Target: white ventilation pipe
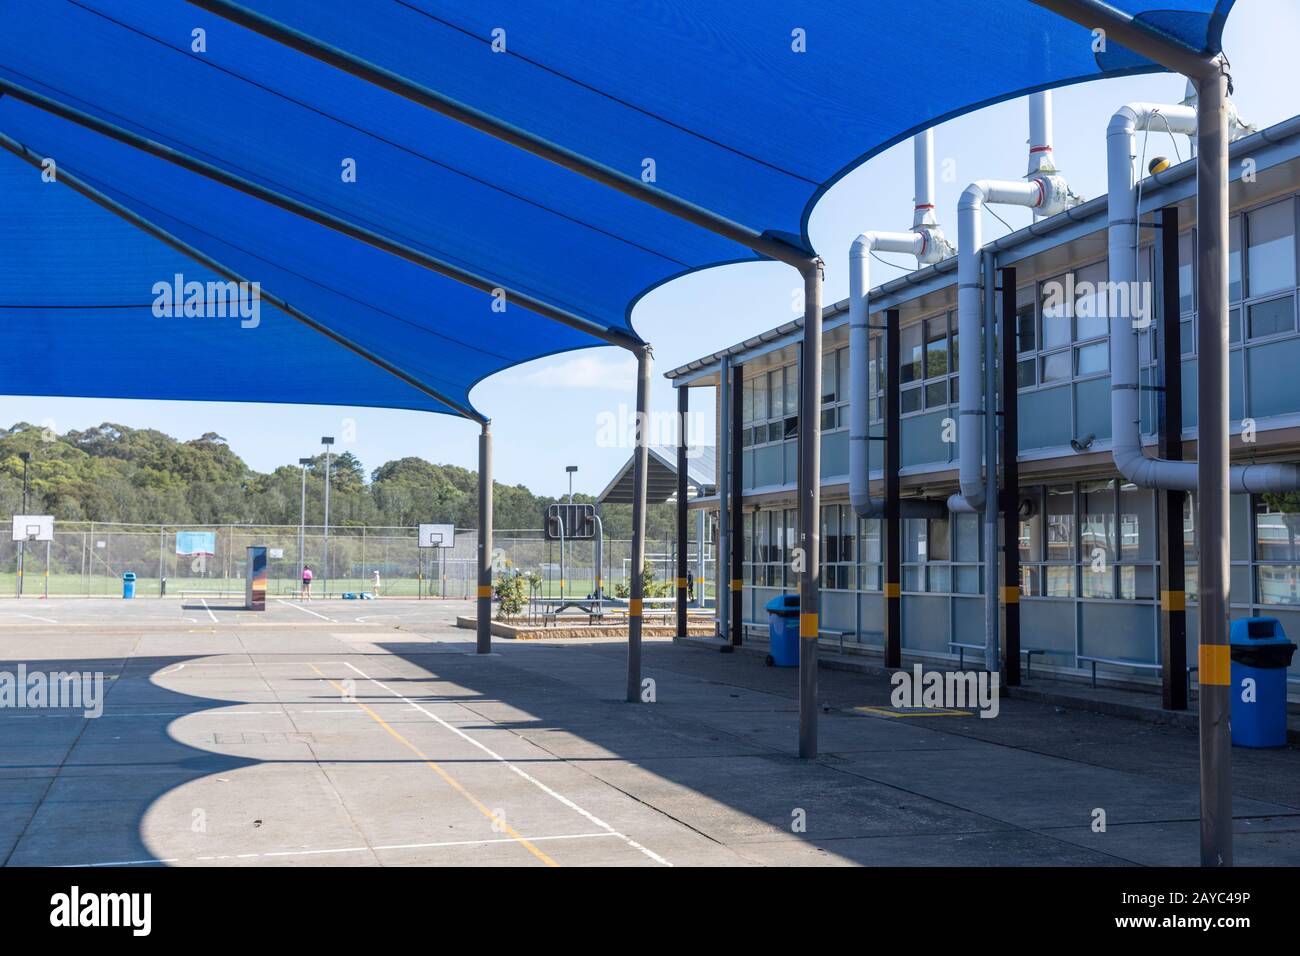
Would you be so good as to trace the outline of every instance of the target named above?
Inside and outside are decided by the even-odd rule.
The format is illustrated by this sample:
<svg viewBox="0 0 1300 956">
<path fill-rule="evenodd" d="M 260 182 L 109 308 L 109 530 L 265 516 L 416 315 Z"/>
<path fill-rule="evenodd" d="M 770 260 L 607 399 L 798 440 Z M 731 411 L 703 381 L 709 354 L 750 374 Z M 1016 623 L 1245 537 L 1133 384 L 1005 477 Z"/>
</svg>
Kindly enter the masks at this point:
<svg viewBox="0 0 1300 956">
<path fill-rule="evenodd" d="M 883 515 L 883 501 L 870 496 L 869 329 L 870 256 L 874 251 L 914 255 L 920 265 L 937 262 L 951 255 L 952 251 L 935 219 L 932 131 L 927 129 L 914 138 L 914 170 L 915 174 L 914 223 L 912 232 L 869 232 L 859 235 L 852 243 L 849 260 L 849 293 L 850 431 L 849 464 L 851 506 L 860 517 L 879 517 Z M 898 370 L 888 370 L 887 374 L 896 375 Z"/>
<path fill-rule="evenodd" d="M 1027 179 L 1056 173 L 1053 151 L 1052 93 L 1045 91 L 1029 95 L 1029 127 Z M 1041 218 L 1041 213 L 1036 210 L 1034 214 L 1035 219 Z"/>
<path fill-rule="evenodd" d="M 1139 411 L 1138 330 L 1150 327 L 1152 295 L 1140 295 L 1137 271 L 1138 245 L 1138 186 L 1141 174 L 1135 167 L 1137 130 L 1146 130 L 1196 136 L 1196 112 L 1194 107 L 1132 103 L 1117 111 L 1110 122 L 1107 137 L 1108 177 L 1108 237 L 1110 300 L 1118 306 L 1110 327 L 1112 456 L 1121 475 L 1139 487 L 1191 491 L 1197 488 L 1197 465 L 1195 461 L 1171 461 L 1146 457 L 1141 444 Z M 1300 491 L 1300 467 L 1293 464 L 1258 464 L 1231 466 L 1230 485 L 1232 493 Z M 1237 121 L 1229 124 L 1235 139 L 1248 129 Z M 1137 303 L 1144 303 L 1144 309 L 1134 309 Z"/>
<path fill-rule="evenodd" d="M 1046 216 L 1055 215 L 1077 202 L 1060 176 L 1043 174 L 1024 182 L 983 180 L 973 183 L 963 192 L 958 209 L 958 340 L 961 344 L 959 351 L 959 492 L 948 499 L 950 511 L 973 512 L 981 510 L 985 497 L 985 484 L 982 473 L 983 451 L 983 392 L 980 372 L 982 323 L 981 292 L 982 211 L 985 204 L 1019 205 L 1035 210 Z"/>
</svg>

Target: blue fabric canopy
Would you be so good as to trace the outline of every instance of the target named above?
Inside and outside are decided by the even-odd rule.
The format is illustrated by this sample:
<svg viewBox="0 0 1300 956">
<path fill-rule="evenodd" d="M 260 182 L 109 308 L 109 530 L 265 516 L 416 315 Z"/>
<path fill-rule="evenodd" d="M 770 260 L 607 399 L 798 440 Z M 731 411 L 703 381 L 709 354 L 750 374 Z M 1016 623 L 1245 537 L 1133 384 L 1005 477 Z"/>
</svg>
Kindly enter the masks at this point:
<svg viewBox="0 0 1300 956">
<path fill-rule="evenodd" d="M 531 0 L 352 2 L 348 0 L 253 0 L 247 6 L 387 69 L 761 232 L 808 247 L 808 218 L 819 195 L 855 165 L 921 129 L 963 111 L 1037 89 L 1156 67 L 1114 44 L 1095 54 L 1090 32 L 1023 0 L 973 5 L 966 0 L 823 0 L 796 5 L 780 0 L 667 0 L 594 4 Z M 749 250 L 177 0 L 50 0 L 4 5 L 0 77 L 606 328 L 631 333 L 631 309 L 649 289 L 689 270 L 759 257 Z M 124 239 L 88 201 L 67 196 L 15 161 L 3 163 L 6 212 L 0 270 L 6 392 L 336 402 L 448 410 L 400 382 L 379 384 L 375 369 L 278 313 L 255 329 L 140 314 L 155 281 L 199 271 L 153 240 Z M 480 379 L 511 365 L 599 340 L 474 290 L 8 97 L 0 96 L 0 130 L 106 194 L 461 404 Z M 1114 4 L 1197 51 L 1217 51 L 1230 0 L 1127 0 Z M 60 263 L 9 255 L 35 232 L 63 250 Z M 188 381 L 196 361 L 215 373 Z M 139 251 L 121 268 L 125 248 Z"/>
</svg>

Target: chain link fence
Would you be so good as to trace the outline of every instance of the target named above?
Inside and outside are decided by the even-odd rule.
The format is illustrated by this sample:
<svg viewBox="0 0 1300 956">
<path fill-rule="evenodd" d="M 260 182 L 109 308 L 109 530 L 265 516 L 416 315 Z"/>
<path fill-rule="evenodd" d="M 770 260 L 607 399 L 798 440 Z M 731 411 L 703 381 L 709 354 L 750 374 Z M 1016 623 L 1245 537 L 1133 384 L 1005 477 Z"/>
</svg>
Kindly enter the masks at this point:
<svg viewBox="0 0 1300 956">
<path fill-rule="evenodd" d="M 269 550 L 268 595 L 298 595 L 302 564 L 313 569 L 313 596 L 375 590 L 375 571 L 379 574 L 379 595 L 391 596 L 469 599 L 476 593 L 477 530 L 457 531 L 454 548 L 418 549 L 415 527 L 330 527 L 327 540 L 323 526 L 308 526 L 300 531 L 299 526 L 193 525 L 152 525 L 57 521 L 53 541 L 20 543 L 0 539 L 0 597 L 18 594 L 20 569 L 24 596 L 114 596 L 122 594 L 122 574 L 136 574 L 136 596 L 243 596 L 247 546 L 266 546 Z M 560 544 L 543 540 L 541 530 L 496 530 L 494 537 L 494 566 L 500 571 L 518 570 L 540 575 L 543 596 L 586 596 L 595 590 L 595 541 L 579 541 Z M 606 595 L 614 595 L 627 586 L 630 573 L 631 541 L 604 540 L 601 576 Z M 672 542 L 651 541 L 647 550 L 654 581 L 668 581 L 674 577 Z M 212 554 L 178 554 L 178 532 L 192 544 L 195 533 L 212 535 Z M 689 564 L 698 582 L 701 577 L 693 544 Z M 713 560 L 709 554 L 704 579 L 711 593 Z"/>
</svg>

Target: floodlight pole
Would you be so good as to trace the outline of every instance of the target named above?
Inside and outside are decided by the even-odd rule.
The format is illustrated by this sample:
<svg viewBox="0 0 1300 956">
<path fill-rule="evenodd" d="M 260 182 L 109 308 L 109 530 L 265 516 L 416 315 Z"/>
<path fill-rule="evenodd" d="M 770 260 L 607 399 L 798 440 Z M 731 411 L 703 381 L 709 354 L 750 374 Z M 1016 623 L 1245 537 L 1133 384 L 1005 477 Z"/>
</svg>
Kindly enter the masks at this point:
<svg viewBox="0 0 1300 956">
<path fill-rule="evenodd" d="M 321 441 L 325 448 L 326 462 L 325 468 L 324 501 L 324 525 L 322 570 L 324 581 L 322 590 L 324 597 L 328 598 L 329 576 L 329 522 L 331 453 L 334 442 L 334 437 L 324 436 Z"/>
<path fill-rule="evenodd" d="M 19 456 L 23 466 L 22 514 L 26 516 L 28 509 L 28 466 L 32 453 L 28 451 L 20 451 Z M 17 597 L 21 598 L 23 594 L 25 565 L 25 539 L 19 539 L 18 547 Z"/>
<path fill-rule="evenodd" d="M 1099 0 L 1033 0 L 1038 4 L 1095 31 L 1191 79 L 1197 91 L 1197 256 L 1196 285 L 1198 373 L 1197 505 L 1199 541 L 1199 623 L 1201 866 L 1231 866 L 1233 858 L 1229 681 L 1230 534 L 1228 360 L 1228 95 L 1230 83 L 1224 58 L 1194 50 L 1146 27 L 1132 17 Z"/>
<path fill-rule="evenodd" d="M 795 565 L 800 580 L 799 653 L 799 757 L 814 760 L 818 753 L 817 673 L 820 585 L 820 408 L 822 352 L 822 264 L 817 259 L 802 271 L 804 282 L 804 320 L 798 438 L 799 460 L 798 498 L 799 502 L 800 542 L 795 558 L 803 561 L 802 571 Z"/>
<path fill-rule="evenodd" d="M 491 624 L 493 581 L 492 557 L 493 551 L 493 498 L 492 447 L 490 421 L 482 424 L 479 441 L 478 496 L 479 518 L 478 551 L 478 577 L 476 627 L 476 654 L 487 654 L 491 652 Z"/>
<path fill-rule="evenodd" d="M 305 566 L 305 518 L 307 466 L 313 462 L 311 458 L 303 457 L 298 460 L 301 467 L 301 489 L 299 547 L 299 567 L 298 580 L 300 588 Z"/>
</svg>

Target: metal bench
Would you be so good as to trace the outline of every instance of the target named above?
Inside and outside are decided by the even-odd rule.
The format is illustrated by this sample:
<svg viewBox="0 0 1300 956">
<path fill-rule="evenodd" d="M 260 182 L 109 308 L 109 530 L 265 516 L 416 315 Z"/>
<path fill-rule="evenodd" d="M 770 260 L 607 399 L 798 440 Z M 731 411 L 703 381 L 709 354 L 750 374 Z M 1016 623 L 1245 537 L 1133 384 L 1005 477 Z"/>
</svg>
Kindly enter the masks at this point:
<svg viewBox="0 0 1300 956">
<path fill-rule="evenodd" d="M 948 645 L 951 649 L 956 647 L 959 658 L 959 668 L 964 668 L 964 654 L 966 650 L 979 651 L 984 651 L 986 645 L 949 641 Z M 1029 648 L 1021 646 L 1020 652 L 1026 659 L 1026 679 L 1032 678 L 1032 658 L 1035 654 L 1042 655 L 1054 652 L 1043 648 Z"/>
<path fill-rule="evenodd" d="M 1077 655 L 1077 660 L 1081 662 L 1087 662 L 1091 664 L 1091 686 L 1096 689 L 1097 669 L 1098 664 L 1108 665 L 1118 667 L 1126 667 L 1144 670 L 1163 671 L 1163 665 L 1159 663 L 1154 663 L 1129 659 L 1084 655 Z M 1186 669 L 1186 679 L 1188 696 L 1190 697 L 1191 675 L 1199 670 L 1198 665 L 1188 665 Z"/>
</svg>

